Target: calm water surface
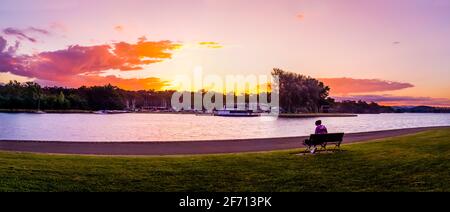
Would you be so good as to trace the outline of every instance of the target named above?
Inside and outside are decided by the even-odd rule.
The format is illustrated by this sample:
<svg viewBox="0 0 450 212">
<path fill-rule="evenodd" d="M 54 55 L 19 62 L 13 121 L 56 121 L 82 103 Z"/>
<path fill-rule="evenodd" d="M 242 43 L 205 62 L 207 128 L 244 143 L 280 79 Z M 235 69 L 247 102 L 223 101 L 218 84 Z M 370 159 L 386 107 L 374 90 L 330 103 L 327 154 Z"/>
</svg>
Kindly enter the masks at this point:
<svg viewBox="0 0 450 212">
<path fill-rule="evenodd" d="M 130 141 L 179 141 L 196 140 L 257 138 L 298 136 L 307 135 L 314 131 L 314 122 L 317 118 L 288 119 L 263 117 L 243 118 L 166 114 L 127 114 L 107 115 L 85 114 L 18 114 L 0 113 L 0 139 L 13 140 L 41 140 L 64 141 L 105 141 L 109 142 Z M 357 117 L 344 117 L 320 118 L 331 132 L 344 132 L 348 133 L 381 130 L 433 126 L 450 126 L 450 114 L 364 114 Z"/>
</svg>

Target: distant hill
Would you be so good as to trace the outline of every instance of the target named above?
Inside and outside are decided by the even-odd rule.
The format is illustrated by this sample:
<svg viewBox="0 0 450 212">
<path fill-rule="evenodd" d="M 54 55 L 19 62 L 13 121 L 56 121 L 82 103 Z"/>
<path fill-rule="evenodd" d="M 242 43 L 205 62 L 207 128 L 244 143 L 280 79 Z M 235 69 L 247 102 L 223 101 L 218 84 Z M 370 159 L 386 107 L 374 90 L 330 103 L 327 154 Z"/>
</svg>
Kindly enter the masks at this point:
<svg viewBox="0 0 450 212">
<path fill-rule="evenodd" d="M 440 107 L 422 106 L 393 106 L 392 108 L 394 109 L 396 113 L 450 113 L 450 108 L 446 107 Z"/>
<path fill-rule="evenodd" d="M 327 101 L 331 102 L 329 112 L 336 113 L 345 113 L 366 114 L 391 113 L 394 113 L 395 111 L 392 107 L 380 105 L 374 102 L 369 103 L 361 100 L 357 101 L 346 100 L 338 102 L 335 102 L 332 98 Z"/>
<path fill-rule="evenodd" d="M 421 106 L 386 106 L 380 105 L 374 102 L 368 103 L 362 100 L 356 101 L 345 100 L 338 102 L 334 102 L 332 98 L 330 101 L 329 99 L 330 105 L 329 112 L 338 113 L 356 113 L 360 114 L 381 113 L 450 113 L 450 107 L 443 107 Z"/>
</svg>

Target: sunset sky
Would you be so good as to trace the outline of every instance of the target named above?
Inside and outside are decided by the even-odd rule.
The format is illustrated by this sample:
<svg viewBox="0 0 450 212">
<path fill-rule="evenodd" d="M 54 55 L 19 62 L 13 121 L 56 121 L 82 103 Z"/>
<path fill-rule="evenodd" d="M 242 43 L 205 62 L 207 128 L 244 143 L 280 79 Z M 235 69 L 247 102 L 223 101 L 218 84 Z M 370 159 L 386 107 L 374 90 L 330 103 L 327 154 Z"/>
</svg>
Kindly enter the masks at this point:
<svg viewBox="0 0 450 212">
<path fill-rule="evenodd" d="M 339 99 L 361 99 L 391 105 L 421 105 L 450 106 L 450 0 L 272 0 L 90 0 L 67 1 L 47 0 L 1 0 L 0 9 L 0 82 L 33 80 L 42 84 L 75 87 L 83 85 L 101 85 L 109 83 L 128 89 L 163 89 L 179 74 L 191 74 L 195 67 L 203 67 L 204 74 L 268 74 L 275 67 L 321 79 L 332 88 L 331 95 Z"/>
</svg>

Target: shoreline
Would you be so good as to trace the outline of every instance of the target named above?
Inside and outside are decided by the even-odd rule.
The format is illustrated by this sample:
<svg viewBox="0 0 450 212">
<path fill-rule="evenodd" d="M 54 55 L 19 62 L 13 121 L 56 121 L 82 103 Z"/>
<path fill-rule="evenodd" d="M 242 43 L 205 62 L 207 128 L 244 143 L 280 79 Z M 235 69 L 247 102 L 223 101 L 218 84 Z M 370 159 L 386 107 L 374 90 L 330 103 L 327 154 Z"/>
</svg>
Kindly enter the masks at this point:
<svg viewBox="0 0 450 212">
<path fill-rule="evenodd" d="M 52 114 L 58 113 L 65 114 L 88 114 L 93 113 L 96 111 L 84 110 L 79 110 L 75 109 L 67 110 L 44 110 L 40 111 L 32 109 L 0 109 L 0 113 L 26 113 L 35 114 L 41 112 Z"/>
<path fill-rule="evenodd" d="M 279 118 L 291 119 L 300 118 L 314 118 L 341 117 L 345 118 L 346 117 L 356 117 L 362 114 L 384 114 L 382 113 L 361 113 L 357 114 L 353 113 L 300 113 L 296 114 L 290 113 L 281 113 L 276 117 Z M 95 115 L 97 111 L 83 110 L 44 110 L 40 111 L 29 109 L 0 109 L 0 113 L 15 114 L 25 113 L 26 114 L 93 114 Z M 184 115 L 209 116 L 214 116 L 209 113 L 200 113 L 188 111 L 177 112 L 163 111 L 129 111 L 127 112 L 114 113 L 104 114 L 101 115 L 105 115 L 128 114 L 155 114 Z M 439 114 L 441 113 L 429 112 L 421 112 L 417 113 L 413 112 L 403 112 L 399 113 L 387 113 L 390 114 L 403 114 L 407 113 L 416 114 Z M 265 117 L 265 114 L 260 115 Z"/>
<path fill-rule="evenodd" d="M 11 110 L 7 109 L 0 109 L 0 113 L 6 113 L 15 114 L 19 113 L 36 114 L 95 114 L 96 111 L 84 110 L 45 110 L 41 111 L 24 109 L 15 109 Z M 298 114 L 280 114 L 276 117 L 281 118 L 309 118 L 330 117 L 357 117 L 359 114 L 343 113 L 300 113 Z M 208 113 L 184 112 L 179 112 L 157 111 L 129 111 L 131 112 L 119 113 L 122 114 L 164 114 L 185 115 L 208 116 L 214 116 Z M 102 114 L 105 115 L 116 115 L 113 113 L 109 114 Z"/>
<path fill-rule="evenodd" d="M 0 151 L 25 152 L 51 154 L 86 155 L 126 156 L 155 156 L 178 155 L 224 154 L 229 153 L 261 152 L 266 151 L 295 149 L 298 148 L 303 148 L 302 141 L 309 136 L 300 136 L 296 137 L 274 138 L 248 139 L 214 140 L 196 141 L 151 142 L 89 142 L 41 141 L 7 140 L 0 140 Z M 343 144 L 355 143 L 384 138 L 412 134 L 429 130 L 438 129 L 450 129 L 450 126 L 442 126 L 438 127 L 424 127 L 378 131 L 355 133 L 350 133 L 345 135 Z"/>
<path fill-rule="evenodd" d="M 305 114 L 299 113 L 301 114 L 279 114 L 278 118 L 309 118 L 328 117 L 357 117 L 358 115 L 359 114 L 343 113 L 303 113 Z"/>
</svg>

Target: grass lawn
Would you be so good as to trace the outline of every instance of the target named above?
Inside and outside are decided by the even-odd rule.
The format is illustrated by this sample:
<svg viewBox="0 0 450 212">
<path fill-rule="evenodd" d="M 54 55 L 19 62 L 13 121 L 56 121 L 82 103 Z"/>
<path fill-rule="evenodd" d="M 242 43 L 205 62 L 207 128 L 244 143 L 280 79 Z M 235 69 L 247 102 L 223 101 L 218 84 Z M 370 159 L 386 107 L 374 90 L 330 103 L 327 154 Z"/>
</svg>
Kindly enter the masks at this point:
<svg viewBox="0 0 450 212">
<path fill-rule="evenodd" d="M 430 131 L 413 135 L 379 140 L 375 142 L 346 145 L 342 148 L 346 151 L 340 153 L 299 156 L 292 154 L 300 150 L 281 151 L 262 153 L 230 154 L 224 155 L 161 157 L 106 157 L 53 155 L 0 152 L 0 191 L 260 191 L 264 192 L 283 191 L 450 191 L 450 128 L 446 129 Z"/>
</svg>

